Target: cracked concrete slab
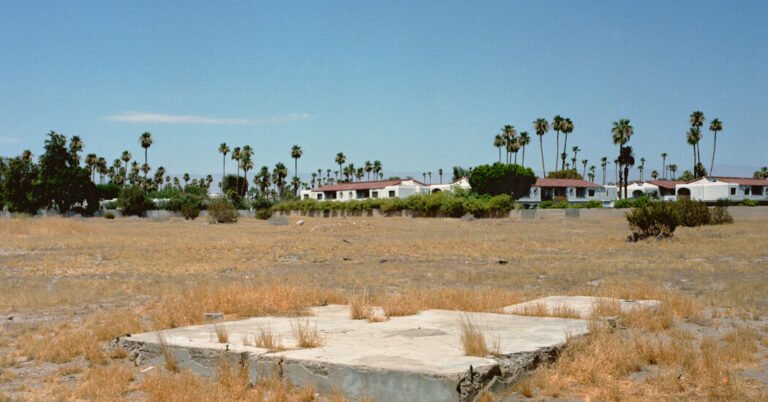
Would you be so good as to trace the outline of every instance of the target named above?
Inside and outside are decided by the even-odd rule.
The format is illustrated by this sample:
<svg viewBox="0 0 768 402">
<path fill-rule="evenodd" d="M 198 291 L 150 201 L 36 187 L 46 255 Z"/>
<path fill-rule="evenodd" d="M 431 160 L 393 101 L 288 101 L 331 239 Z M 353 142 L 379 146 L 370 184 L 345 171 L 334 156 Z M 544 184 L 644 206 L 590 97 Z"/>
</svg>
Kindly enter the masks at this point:
<svg viewBox="0 0 768 402">
<path fill-rule="evenodd" d="M 330 305 L 311 309 L 313 316 L 296 318 L 278 317 L 261 317 L 229 322 L 215 322 L 216 326 L 225 327 L 229 337 L 228 343 L 219 343 L 213 323 L 163 331 L 165 339 L 181 366 L 205 376 L 211 376 L 222 355 L 236 362 L 248 362 L 253 383 L 265 375 L 279 375 L 296 386 L 310 385 L 321 392 L 341 391 L 350 399 L 371 398 L 381 401 L 417 400 L 424 401 L 469 401 L 493 379 L 511 380 L 554 356 L 556 350 L 564 345 L 568 336 L 584 335 L 588 329 L 587 320 L 521 316 L 489 313 L 470 313 L 442 310 L 428 310 L 412 316 L 397 317 L 381 322 L 351 320 L 348 306 Z M 465 356 L 460 341 L 460 321 L 468 319 L 481 328 L 489 345 L 498 344 L 498 355 L 481 357 Z M 158 333 L 133 334 L 121 340 L 124 347 L 142 352 L 148 361 L 156 362 L 162 358 Z M 264 329 L 279 337 L 288 350 L 271 352 L 266 349 L 243 345 L 243 339 L 248 340 Z M 318 330 L 324 344 L 316 348 L 299 348 L 292 330 L 300 322 Z"/>
</svg>

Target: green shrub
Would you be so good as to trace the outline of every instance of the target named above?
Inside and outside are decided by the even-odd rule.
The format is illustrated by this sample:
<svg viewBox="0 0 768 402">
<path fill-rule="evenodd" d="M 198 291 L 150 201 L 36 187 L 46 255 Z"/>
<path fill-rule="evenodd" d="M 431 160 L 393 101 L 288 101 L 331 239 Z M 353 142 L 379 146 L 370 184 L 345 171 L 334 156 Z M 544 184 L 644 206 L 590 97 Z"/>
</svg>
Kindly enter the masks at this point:
<svg viewBox="0 0 768 402">
<path fill-rule="evenodd" d="M 111 212 L 107 212 L 104 214 L 104 218 L 107 219 L 111 220 L 115 219 L 115 214 Z"/>
<path fill-rule="evenodd" d="M 628 199 L 624 198 L 626 199 L 620 199 L 615 201 L 614 204 L 614 208 L 620 208 L 618 209 L 626 208 L 630 208 L 634 207 L 634 202 L 632 199 Z"/>
<path fill-rule="evenodd" d="M 114 201 L 107 201 L 109 202 L 104 202 L 102 206 L 105 209 L 117 209 L 118 207 L 118 202 Z"/>
<path fill-rule="evenodd" d="M 714 225 L 725 224 L 729 224 L 733 223 L 733 218 L 728 211 L 727 207 L 718 205 L 713 208 L 711 212 L 711 224 Z"/>
<path fill-rule="evenodd" d="M 96 185 L 96 189 L 97 195 L 99 199 L 113 199 L 118 198 L 120 190 L 119 186 L 113 183 L 109 183 L 107 184 L 102 184 Z"/>
<path fill-rule="evenodd" d="M 118 205 L 124 215 L 129 216 L 133 215 L 142 216 L 146 210 L 153 209 L 154 206 L 151 201 L 146 198 L 142 189 L 138 186 L 132 186 L 121 189 L 118 199 Z"/>
<path fill-rule="evenodd" d="M 233 223 L 238 221 L 238 213 L 231 201 L 224 197 L 212 199 L 208 206 L 208 214 L 210 222 L 219 223 Z"/>
<path fill-rule="evenodd" d="M 266 220 L 272 217 L 273 211 L 272 213 L 272 209 L 266 208 L 268 209 L 257 209 L 255 213 L 255 215 L 256 219 L 265 220 Z"/>
<path fill-rule="evenodd" d="M 555 201 L 548 200 L 541 203 L 540 206 L 541 209 L 564 209 L 569 207 L 569 205 L 567 201 L 554 202 Z"/>
<path fill-rule="evenodd" d="M 565 170 L 553 171 L 549 172 L 546 177 L 553 179 L 583 179 L 582 175 L 578 173 L 577 169 L 563 169 Z"/>
<path fill-rule="evenodd" d="M 474 168 L 469 177 L 469 181 L 473 191 L 478 194 L 483 195 L 485 194 L 494 195 L 504 194 L 511 195 L 517 199 L 528 194 L 530 187 L 535 183 L 536 178 L 532 170 L 515 164 L 509 164 L 495 163 L 492 165 L 481 165 Z"/>
<path fill-rule="evenodd" d="M 584 208 L 592 209 L 595 208 L 603 208 L 603 206 L 602 202 L 595 200 L 591 200 L 584 204 Z"/>
<path fill-rule="evenodd" d="M 717 199 L 715 205 L 718 206 L 726 207 L 730 206 L 735 205 L 735 203 L 726 198 Z"/>
<path fill-rule="evenodd" d="M 671 203 L 659 202 L 652 202 L 652 203 L 634 208 L 625 214 L 628 221 L 631 232 L 628 240 L 632 241 L 636 241 L 650 237 L 654 237 L 658 239 L 672 237 L 674 231 L 681 221 L 677 210 Z"/>
<path fill-rule="evenodd" d="M 197 203 L 184 203 L 181 207 L 181 212 L 183 217 L 187 220 L 193 220 L 198 217 L 200 213 L 200 209 Z"/>
<path fill-rule="evenodd" d="M 742 201 L 741 204 L 743 206 L 754 207 L 759 205 L 759 203 L 757 201 L 749 199 Z"/>
<path fill-rule="evenodd" d="M 680 220 L 680 225 L 688 227 L 693 227 L 710 224 L 711 220 L 711 215 L 708 207 L 702 202 L 690 200 L 680 200 L 674 203 L 675 208 L 677 209 Z"/>
</svg>

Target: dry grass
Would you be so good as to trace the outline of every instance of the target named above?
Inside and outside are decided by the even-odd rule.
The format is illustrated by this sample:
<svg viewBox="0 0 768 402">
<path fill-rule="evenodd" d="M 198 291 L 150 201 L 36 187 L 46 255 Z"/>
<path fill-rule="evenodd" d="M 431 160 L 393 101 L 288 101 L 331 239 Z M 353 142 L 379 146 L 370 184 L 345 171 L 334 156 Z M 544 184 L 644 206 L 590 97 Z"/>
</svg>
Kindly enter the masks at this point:
<svg viewBox="0 0 768 402">
<path fill-rule="evenodd" d="M 157 332 L 157 335 L 163 357 L 165 369 L 171 372 L 176 373 L 180 371 L 180 367 L 178 366 L 178 362 L 175 356 L 172 352 L 163 332 Z"/>
<path fill-rule="evenodd" d="M 308 319 L 295 319 L 291 324 L 293 334 L 299 347 L 304 348 L 313 348 L 322 346 L 325 342 L 324 338 L 318 331 L 316 323 L 313 325 Z"/>
<path fill-rule="evenodd" d="M 486 337 L 484 332 L 468 315 L 464 315 L 458 322 L 459 334 L 459 338 L 465 355 L 470 356 L 486 357 L 492 353 L 486 341 Z"/>
<path fill-rule="evenodd" d="M 269 329 L 259 328 L 259 332 L 254 336 L 253 346 L 266 349 L 272 352 L 281 351 L 286 349 L 280 337 Z"/>
<path fill-rule="evenodd" d="M 74 393 L 76 398 L 86 400 L 118 400 L 123 399 L 123 397 L 129 389 L 134 377 L 132 370 L 120 364 L 112 364 L 104 366 L 96 366 L 87 371 L 83 378 L 79 383 Z"/>
<path fill-rule="evenodd" d="M 755 384 L 741 380 L 733 370 L 754 364 L 753 345 L 767 345 L 765 332 L 750 335 L 748 324 L 705 342 L 675 327 L 674 322 L 702 323 L 757 319 L 768 315 L 768 253 L 768 239 L 764 229 L 768 219 L 758 216 L 746 221 L 735 214 L 734 225 L 679 229 L 671 242 L 626 243 L 627 224 L 622 217 L 572 220 L 480 220 L 469 222 L 445 219 L 320 219 L 303 217 L 306 225 L 270 226 L 254 220 L 242 220 L 236 225 L 206 225 L 200 221 L 120 219 L 112 221 L 51 218 L 0 219 L 0 295 L 0 313 L 29 312 L 50 314 L 52 324 L 39 324 L 3 337 L 11 347 L 36 360 L 67 364 L 83 354 L 97 368 L 109 361 L 99 345 L 121 334 L 204 323 L 203 313 L 217 310 L 232 318 L 269 315 L 302 316 L 310 306 L 349 301 L 345 296 L 365 287 L 366 299 L 355 302 L 363 318 L 367 306 L 381 306 L 387 316 L 410 315 L 430 308 L 488 312 L 535 297 L 563 294 L 663 300 L 665 306 L 654 313 L 616 314 L 616 306 L 599 306 L 600 315 L 619 316 L 625 330 L 601 333 L 575 341 L 560 365 L 549 367 L 531 379 L 533 394 L 557 393 L 576 397 L 642 399 L 640 395 L 658 399 L 717 399 L 729 395 L 754 397 Z M 188 374 L 153 373 L 181 396 L 225 397 L 224 391 L 196 389 Z M 660 371 L 640 381 L 629 380 L 627 373 L 656 361 Z M 150 399 L 171 401 L 174 397 L 158 389 L 148 393 Z M 705 307 L 717 306 L 716 315 L 701 314 Z M 599 364 L 578 357 L 598 357 Z M 586 284 L 599 279 L 598 287 Z"/>
<path fill-rule="evenodd" d="M 214 331 L 218 342 L 221 343 L 228 343 L 229 339 L 229 333 L 225 325 L 216 325 L 215 323 L 214 327 Z"/>
<path fill-rule="evenodd" d="M 567 305 L 559 305 L 551 308 L 545 303 L 530 303 L 522 306 L 514 311 L 514 314 L 526 316 L 548 317 L 569 318 L 580 318 L 580 316 L 576 310 Z"/>
</svg>

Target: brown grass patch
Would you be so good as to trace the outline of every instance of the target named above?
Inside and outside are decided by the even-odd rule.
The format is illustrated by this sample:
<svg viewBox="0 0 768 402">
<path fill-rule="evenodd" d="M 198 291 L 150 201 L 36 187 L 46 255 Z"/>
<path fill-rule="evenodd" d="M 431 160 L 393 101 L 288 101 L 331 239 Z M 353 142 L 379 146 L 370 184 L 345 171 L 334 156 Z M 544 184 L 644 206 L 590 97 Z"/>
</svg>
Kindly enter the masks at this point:
<svg viewBox="0 0 768 402">
<path fill-rule="evenodd" d="M 89 400 L 116 400 L 123 399 L 123 397 L 128 390 L 134 377 L 132 370 L 120 364 L 112 364 L 104 366 L 96 366 L 86 371 L 75 392 L 77 398 Z"/>
<path fill-rule="evenodd" d="M 164 361 L 164 366 L 167 370 L 171 372 L 176 373 L 180 371 L 180 367 L 178 366 L 178 362 L 176 358 L 173 354 L 163 332 L 157 332 L 158 342 L 159 342 Z"/>
<path fill-rule="evenodd" d="M 322 346 L 326 340 L 320 334 L 315 323 L 314 325 L 307 320 L 297 319 L 291 322 L 291 325 L 293 334 L 300 348 L 313 348 Z"/>
<path fill-rule="evenodd" d="M 486 342 L 486 338 L 483 330 L 467 315 L 461 317 L 458 324 L 460 341 L 465 355 L 470 356 L 486 357 L 491 354 L 491 350 Z"/>
<path fill-rule="evenodd" d="M 225 325 L 219 325 L 215 324 L 214 327 L 214 331 L 216 335 L 217 341 L 220 343 L 227 343 L 229 340 L 229 333 Z"/>
<path fill-rule="evenodd" d="M 515 310 L 513 314 L 525 316 L 547 317 L 568 318 L 580 318 L 580 316 L 576 310 L 569 306 L 564 304 L 551 307 L 551 308 L 545 303 L 529 303 Z"/>
<path fill-rule="evenodd" d="M 286 350 L 285 346 L 279 336 L 268 329 L 259 328 L 259 332 L 254 336 L 253 346 L 266 349 L 272 352 Z"/>
</svg>

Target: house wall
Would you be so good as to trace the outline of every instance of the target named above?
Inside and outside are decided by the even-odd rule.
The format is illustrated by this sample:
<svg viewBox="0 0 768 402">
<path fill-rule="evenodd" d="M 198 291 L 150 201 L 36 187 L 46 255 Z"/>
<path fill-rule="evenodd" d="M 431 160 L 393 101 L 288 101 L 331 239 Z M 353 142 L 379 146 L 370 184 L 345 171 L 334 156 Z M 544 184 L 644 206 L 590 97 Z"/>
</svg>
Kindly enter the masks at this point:
<svg viewBox="0 0 768 402">
<path fill-rule="evenodd" d="M 564 192 L 568 202 L 575 203 L 583 203 L 594 200 L 606 203 L 614 201 L 617 197 L 616 188 L 584 188 L 584 196 L 579 196 L 578 188 L 572 187 L 567 187 Z M 529 191 L 528 195 L 517 200 L 522 203 L 538 203 L 542 202 L 542 194 L 546 191 L 554 191 L 554 188 L 540 188 L 534 185 Z M 594 194 L 590 196 L 590 190 L 594 190 Z"/>
</svg>

